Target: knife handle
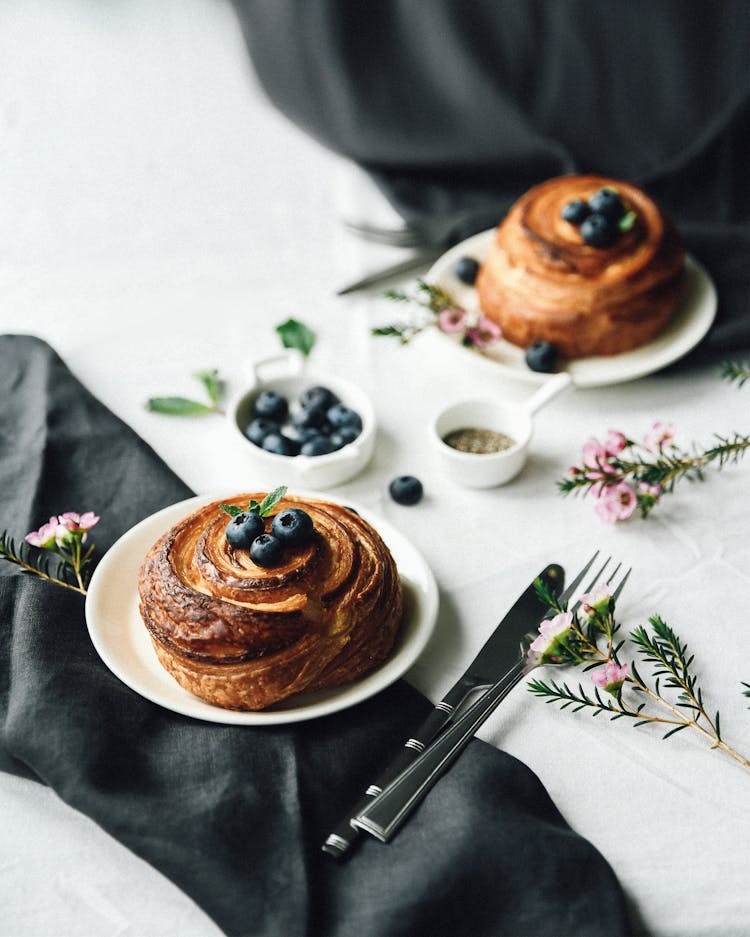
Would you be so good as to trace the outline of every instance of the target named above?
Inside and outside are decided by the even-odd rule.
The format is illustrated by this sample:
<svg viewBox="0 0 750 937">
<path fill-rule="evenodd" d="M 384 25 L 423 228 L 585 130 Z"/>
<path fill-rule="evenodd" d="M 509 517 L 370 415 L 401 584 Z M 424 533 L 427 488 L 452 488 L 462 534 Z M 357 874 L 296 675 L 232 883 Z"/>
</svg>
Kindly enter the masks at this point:
<svg viewBox="0 0 750 937">
<path fill-rule="evenodd" d="M 526 673 L 525 661 L 520 661 L 514 668 L 484 694 L 396 778 L 371 800 L 367 806 L 351 820 L 353 824 L 384 842 L 389 842 L 417 805 L 467 746 L 479 728 Z"/>
<path fill-rule="evenodd" d="M 326 853 L 337 859 L 343 859 L 361 834 L 361 830 L 351 826 L 351 819 L 367 808 L 371 802 L 388 784 L 402 773 L 426 748 L 452 718 L 454 712 L 473 690 L 482 688 L 467 684 L 462 678 L 432 710 L 411 738 L 407 740 L 402 748 L 373 784 L 369 785 L 364 794 L 354 806 L 350 809 L 329 835 L 321 848 Z"/>
</svg>

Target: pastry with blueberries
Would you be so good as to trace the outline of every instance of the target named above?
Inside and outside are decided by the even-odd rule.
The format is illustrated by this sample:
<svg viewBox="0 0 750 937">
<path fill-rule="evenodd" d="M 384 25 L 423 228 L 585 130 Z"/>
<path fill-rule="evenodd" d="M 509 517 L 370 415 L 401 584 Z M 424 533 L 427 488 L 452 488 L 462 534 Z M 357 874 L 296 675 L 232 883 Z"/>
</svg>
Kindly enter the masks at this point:
<svg viewBox="0 0 750 937">
<path fill-rule="evenodd" d="M 392 651 L 403 616 L 403 591 L 395 561 L 378 532 L 353 510 L 323 500 L 291 496 L 282 487 L 275 492 L 243 494 L 199 508 L 171 528 L 154 544 L 142 564 L 138 583 L 141 616 L 162 667 L 185 689 L 212 705 L 233 710 L 263 710 L 298 693 L 330 688 L 354 681 L 386 659 Z"/>
<path fill-rule="evenodd" d="M 641 346 L 662 332 L 679 305 L 684 285 L 684 249 L 678 231 L 644 189 L 628 182 L 592 175 L 568 175 L 547 180 L 526 192 L 513 206 L 497 230 L 475 282 L 481 311 L 500 325 L 504 338 L 526 350 L 536 346 L 532 358 L 539 370 L 552 370 L 538 350 L 552 346 L 555 354 L 565 359 L 597 355 L 614 355 Z"/>
</svg>

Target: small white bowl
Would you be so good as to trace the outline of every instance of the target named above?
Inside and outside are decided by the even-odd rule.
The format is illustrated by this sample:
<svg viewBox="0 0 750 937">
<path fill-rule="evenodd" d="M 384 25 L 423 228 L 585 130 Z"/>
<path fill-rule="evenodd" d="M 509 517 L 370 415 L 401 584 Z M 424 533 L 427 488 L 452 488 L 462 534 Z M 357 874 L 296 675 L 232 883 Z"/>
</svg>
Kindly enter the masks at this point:
<svg viewBox="0 0 750 937">
<path fill-rule="evenodd" d="M 444 470 L 452 480 L 463 486 L 474 488 L 489 488 L 503 485 L 517 476 L 524 466 L 533 432 L 533 414 L 560 393 L 573 386 L 572 380 L 566 372 L 550 378 L 525 404 L 511 405 L 489 397 L 463 400 L 444 408 L 433 421 L 430 432 L 432 442 Z M 484 429 L 504 434 L 514 440 L 514 444 L 508 448 L 489 453 L 474 453 L 457 450 L 443 440 L 452 431 L 469 428 Z"/>
<path fill-rule="evenodd" d="M 343 483 L 362 471 L 372 456 L 376 434 L 376 421 L 373 407 L 369 398 L 360 388 L 350 382 L 337 377 L 308 370 L 306 359 L 296 352 L 291 351 L 285 354 L 257 362 L 252 369 L 250 385 L 234 397 L 228 407 L 227 416 L 238 454 L 254 472 L 258 483 L 285 484 L 315 489 L 327 489 Z M 252 443 L 245 435 L 245 430 L 251 421 L 253 402 L 263 390 L 272 390 L 284 396 L 292 406 L 306 388 L 318 385 L 326 386 L 337 395 L 344 405 L 356 411 L 362 419 L 362 431 L 354 441 L 334 452 L 318 456 L 285 456 L 269 452 Z"/>
</svg>

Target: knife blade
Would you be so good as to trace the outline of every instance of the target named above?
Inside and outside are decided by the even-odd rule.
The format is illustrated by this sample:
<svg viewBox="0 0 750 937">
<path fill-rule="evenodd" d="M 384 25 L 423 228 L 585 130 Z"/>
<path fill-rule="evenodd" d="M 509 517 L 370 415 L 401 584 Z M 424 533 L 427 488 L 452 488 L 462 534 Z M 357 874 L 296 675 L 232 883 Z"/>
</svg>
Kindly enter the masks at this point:
<svg viewBox="0 0 750 937">
<path fill-rule="evenodd" d="M 336 290 L 336 296 L 342 296 L 387 281 L 410 271 L 430 264 L 445 252 L 444 248 L 424 251 L 405 260 L 373 272 Z"/>
<path fill-rule="evenodd" d="M 489 688 L 507 667 L 508 661 L 517 658 L 520 637 L 527 632 L 541 619 L 546 611 L 537 594 L 535 579 L 524 591 L 494 630 L 463 674 L 434 708 L 413 736 L 406 741 L 403 747 L 374 784 L 368 786 L 364 794 L 329 835 L 321 849 L 336 859 L 342 859 L 361 834 L 360 830 L 352 826 L 350 821 L 365 809 L 376 796 L 415 759 L 451 720 L 462 703 L 476 691 Z M 537 576 L 555 595 L 560 595 L 564 587 L 565 572 L 560 564 L 550 564 Z"/>
</svg>

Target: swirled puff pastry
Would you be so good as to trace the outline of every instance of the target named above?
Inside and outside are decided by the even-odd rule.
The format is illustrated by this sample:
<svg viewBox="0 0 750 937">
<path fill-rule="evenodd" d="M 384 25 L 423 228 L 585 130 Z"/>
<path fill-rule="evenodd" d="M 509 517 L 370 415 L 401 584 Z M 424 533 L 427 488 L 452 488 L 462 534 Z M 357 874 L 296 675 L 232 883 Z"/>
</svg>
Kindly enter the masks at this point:
<svg viewBox="0 0 750 937">
<path fill-rule="evenodd" d="M 275 507 L 274 514 L 290 506 L 304 509 L 315 523 L 312 540 L 303 546 L 286 549 L 280 564 L 266 569 L 253 564 L 247 551 L 231 549 L 224 534 L 229 518 L 216 501 L 195 511 L 164 534 L 147 554 L 139 575 L 140 611 L 161 664 L 183 688 L 214 705 L 234 710 L 261 710 L 296 693 L 349 683 L 386 658 L 391 651 L 404 613 L 402 587 L 392 555 L 375 529 L 354 511 L 326 501 L 285 496 Z M 245 510 L 251 499 L 261 502 L 265 493 L 249 493 L 225 500 Z"/>
<path fill-rule="evenodd" d="M 683 281 L 684 253 L 680 236 L 646 192 L 631 183 L 590 175 L 571 175 L 553 178 L 529 190 L 513 206 L 499 227 L 476 280 L 480 309 L 501 326 L 505 339 L 524 348 L 541 339 L 552 343 L 564 357 L 617 354 L 649 341 L 663 329 L 679 302 Z M 606 249 L 585 244 L 578 227 L 562 219 L 563 206 L 577 199 L 585 200 L 604 187 L 614 188 L 627 208 L 635 213 L 634 225 Z"/>
</svg>

